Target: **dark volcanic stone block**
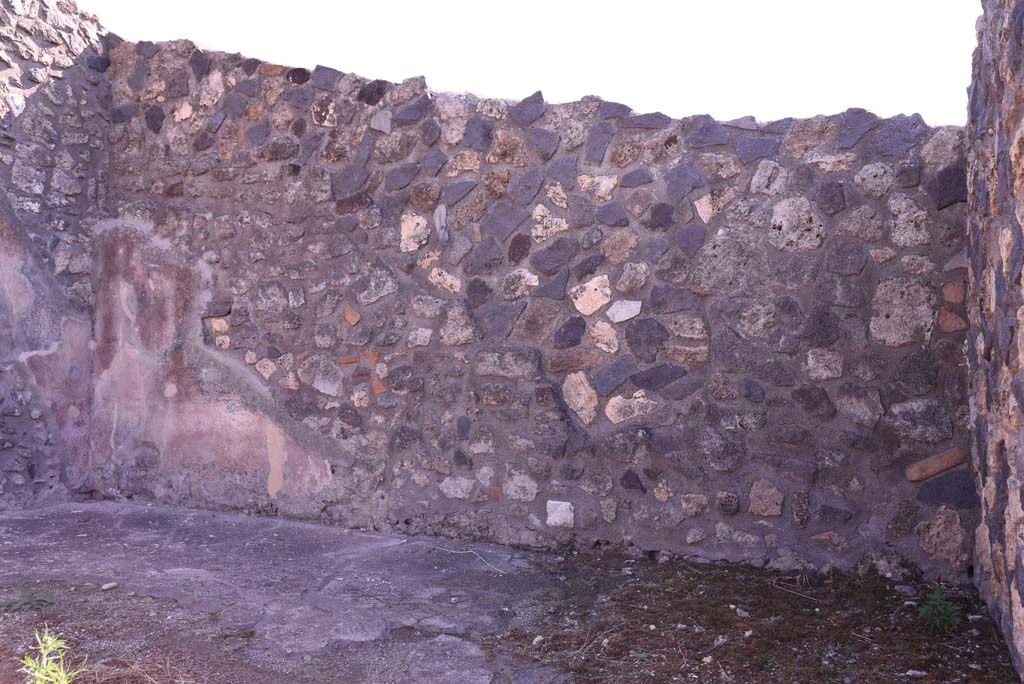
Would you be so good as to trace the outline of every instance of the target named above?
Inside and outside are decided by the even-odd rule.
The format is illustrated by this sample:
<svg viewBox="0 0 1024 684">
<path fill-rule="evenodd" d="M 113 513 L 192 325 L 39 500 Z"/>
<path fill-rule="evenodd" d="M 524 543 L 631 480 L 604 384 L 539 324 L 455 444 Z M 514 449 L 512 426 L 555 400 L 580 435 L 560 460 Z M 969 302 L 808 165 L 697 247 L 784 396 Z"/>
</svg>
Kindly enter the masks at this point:
<svg viewBox="0 0 1024 684">
<path fill-rule="evenodd" d="M 530 128 L 527 133 L 527 139 L 531 145 L 535 148 L 538 154 L 543 161 L 549 160 L 557 150 L 560 142 L 560 136 L 557 132 L 541 128 Z"/>
<path fill-rule="evenodd" d="M 631 171 L 622 176 L 619 182 L 619 186 L 625 188 L 634 188 L 651 183 L 654 179 L 650 172 L 645 168 L 639 168 Z"/>
<path fill-rule="evenodd" d="M 518 125 L 525 128 L 533 124 L 536 120 L 542 116 L 545 110 L 545 102 L 541 91 L 537 91 L 512 107 L 509 111 L 509 116 L 512 121 Z"/>
<path fill-rule="evenodd" d="M 579 243 L 568 238 L 560 237 L 554 239 L 544 248 L 533 253 L 530 258 L 531 265 L 538 271 L 543 274 L 549 275 L 553 274 L 566 265 L 579 253 Z"/>
<path fill-rule="evenodd" d="M 490 147 L 492 140 L 494 121 L 486 117 L 479 115 L 474 115 L 467 123 L 463 137 L 463 143 L 473 149 L 480 151 L 485 151 Z"/>
<path fill-rule="evenodd" d="M 657 391 L 687 374 L 686 368 L 672 364 L 661 364 L 651 368 L 641 371 L 631 376 L 631 380 L 640 389 Z"/>
<path fill-rule="evenodd" d="M 669 169 L 666 173 L 665 177 L 668 195 L 672 202 L 678 204 L 694 189 L 702 184 L 703 180 L 693 161 L 684 161 Z"/>
<path fill-rule="evenodd" d="M 584 158 L 586 162 L 597 164 L 602 163 L 607 148 L 615 134 L 615 129 L 613 125 L 607 122 L 603 121 L 592 126 L 589 131 L 587 137 Z"/>
<path fill-rule="evenodd" d="M 925 188 L 930 197 L 935 201 L 938 209 L 943 209 L 955 203 L 967 201 L 967 182 L 966 171 L 962 162 L 942 167 L 926 184 Z"/>
<path fill-rule="evenodd" d="M 899 115 L 884 121 L 871 136 L 868 144 L 869 150 L 876 154 L 886 157 L 898 157 L 906 154 L 915 143 L 928 132 L 928 128 L 919 114 Z"/>
<path fill-rule="evenodd" d="M 594 387 L 598 394 L 602 396 L 608 396 L 617 389 L 620 385 L 637 372 L 638 368 L 632 358 L 628 356 L 618 358 L 609 365 L 596 372 L 593 377 Z"/>
<path fill-rule="evenodd" d="M 777 154 L 780 146 L 780 140 L 774 137 L 758 136 L 737 133 L 733 135 L 733 144 L 740 162 L 744 164 L 760 158 L 772 158 Z"/>
<path fill-rule="evenodd" d="M 672 123 L 672 119 L 666 115 L 660 112 L 649 113 L 625 117 L 620 123 L 621 128 L 628 128 L 654 130 L 663 129 L 667 127 Z"/>
<path fill-rule="evenodd" d="M 973 474 L 967 469 L 959 469 L 946 472 L 927 480 L 921 484 L 916 496 L 917 500 L 929 504 L 951 506 L 960 509 L 971 509 L 979 507 L 980 503 Z"/>
<path fill-rule="evenodd" d="M 586 330 L 586 320 L 581 316 L 573 316 L 560 326 L 554 333 L 552 339 L 553 346 L 557 349 L 564 349 L 577 346 L 580 342 Z"/>
<path fill-rule="evenodd" d="M 529 216 L 528 212 L 507 202 L 499 202 L 493 206 L 487 214 L 480 220 L 480 227 L 483 232 L 494 236 L 504 243 L 509 237 Z"/>
<path fill-rule="evenodd" d="M 685 137 L 686 143 L 692 148 L 698 149 L 711 146 L 727 144 L 728 140 L 728 135 L 724 127 L 712 117 L 708 115 L 703 115 L 698 117 L 695 123 Z"/>
<path fill-rule="evenodd" d="M 859 108 L 852 108 L 845 111 L 842 116 L 838 140 L 839 149 L 849 149 L 855 146 L 863 136 L 877 125 L 879 118 L 874 114 Z"/>
</svg>

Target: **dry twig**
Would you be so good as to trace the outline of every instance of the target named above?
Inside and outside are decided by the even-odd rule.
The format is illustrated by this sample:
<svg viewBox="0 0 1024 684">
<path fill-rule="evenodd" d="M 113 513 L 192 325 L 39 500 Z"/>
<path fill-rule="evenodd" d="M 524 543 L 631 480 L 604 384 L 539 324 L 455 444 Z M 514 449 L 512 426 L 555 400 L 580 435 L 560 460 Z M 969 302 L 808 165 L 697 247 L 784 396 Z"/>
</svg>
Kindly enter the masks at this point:
<svg viewBox="0 0 1024 684">
<path fill-rule="evenodd" d="M 500 575 L 504 575 L 505 573 L 487 560 L 480 554 L 474 550 L 470 549 L 457 550 L 444 548 L 439 546 L 430 546 L 429 548 L 443 551 L 449 553 L 463 555 L 468 554 L 473 555 Z"/>
</svg>

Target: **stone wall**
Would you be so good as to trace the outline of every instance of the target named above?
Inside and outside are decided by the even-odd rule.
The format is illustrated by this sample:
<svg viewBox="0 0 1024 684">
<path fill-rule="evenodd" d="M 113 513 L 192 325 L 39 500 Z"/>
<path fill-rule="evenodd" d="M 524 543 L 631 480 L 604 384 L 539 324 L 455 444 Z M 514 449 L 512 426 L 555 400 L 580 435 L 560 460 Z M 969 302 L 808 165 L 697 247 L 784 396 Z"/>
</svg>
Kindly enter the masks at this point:
<svg viewBox="0 0 1024 684">
<path fill-rule="evenodd" d="M 129 497 L 291 516 L 370 528 L 491 540 L 537 547 L 631 545 L 636 549 L 795 567 L 852 566 L 865 557 L 887 572 L 902 557 L 935 574 L 959 579 L 969 570 L 978 503 L 968 464 L 964 226 L 966 213 L 962 129 L 928 127 L 917 115 L 882 120 L 862 110 L 804 120 L 718 122 L 706 115 L 676 120 L 593 98 L 554 106 L 537 93 L 518 103 L 430 92 L 421 78 L 392 85 L 321 67 L 311 71 L 196 49 L 190 42 L 134 43 L 103 35 L 95 20 L 58 0 L 0 0 L 0 362 L 0 508 L 78 496 Z"/>
<path fill-rule="evenodd" d="M 66 2 L 27 0 L 0 1 L 0 279 L 0 509 L 37 503 L 93 489 L 89 478 L 91 397 L 91 244 L 89 224 L 105 205 L 105 175 L 109 164 L 105 150 L 106 107 L 109 96 L 98 23 Z"/>
<path fill-rule="evenodd" d="M 197 49 L 187 41 L 159 44 L 110 41 L 110 219 L 96 225 L 93 472 L 98 493 L 284 514 L 388 530 L 470 537 L 543 547 L 628 543 L 645 550 L 796 566 L 852 565 L 866 554 L 889 560 L 892 550 L 935 573 L 958 577 L 968 568 L 977 500 L 965 460 L 968 421 L 964 365 L 965 199 L 961 128 L 930 128 L 916 115 L 881 120 L 862 110 L 805 120 L 718 122 L 706 115 L 677 120 L 594 98 L 549 105 L 539 92 L 518 103 L 430 92 L 420 78 L 393 85 L 321 67 L 311 71 Z"/>
<path fill-rule="evenodd" d="M 1024 70 L 1024 3 L 1007 0 L 984 0 L 984 14 L 978 23 L 979 46 L 975 54 L 968 129 L 969 207 L 968 241 L 970 254 L 969 309 L 971 328 L 968 344 L 972 383 L 973 460 L 981 494 L 982 520 L 975 537 L 977 581 L 992 610 L 1001 623 L 1019 670 L 1024 654 L 1024 605 L 1021 598 L 1024 581 L 1024 545 L 1021 540 L 1022 505 L 1021 478 L 1024 473 L 1024 447 L 1021 436 L 1022 423 L 1024 352 L 1019 327 L 1024 316 L 1021 282 L 1024 248 L 1021 155 L 1024 139 Z"/>
</svg>

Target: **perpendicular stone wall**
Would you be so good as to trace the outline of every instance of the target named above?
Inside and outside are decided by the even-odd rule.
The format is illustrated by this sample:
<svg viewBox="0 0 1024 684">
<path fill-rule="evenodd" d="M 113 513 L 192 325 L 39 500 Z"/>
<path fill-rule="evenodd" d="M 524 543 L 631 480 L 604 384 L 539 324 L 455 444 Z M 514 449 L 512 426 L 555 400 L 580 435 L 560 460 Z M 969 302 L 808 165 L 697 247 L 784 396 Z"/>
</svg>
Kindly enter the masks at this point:
<svg viewBox="0 0 1024 684">
<path fill-rule="evenodd" d="M 198 49 L 186 41 L 157 44 L 111 41 L 111 219 L 96 226 L 94 473 L 100 494 L 278 513 L 403 532 L 441 534 L 545 547 L 621 543 L 697 557 L 740 559 L 783 567 L 853 565 L 866 553 L 884 566 L 898 554 L 937 574 L 960 576 L 968 568 L 978 503 L 967 460 L 963 129 L 929 127 L 916 115 L 882 119 L 862 110 L 804 120 L 718 122 L 706 115 L 676 120 L 593 98 L 555 106 L 536 93 L 517 103 L 430 92 L 420 78 L 393 85 L 319 67 L 311 71 Z"/>
<path fill-rule="evenodd" d="M 69 3 L 46 0 L 3 0 L 0 4 L 0 509 L 30 505 L 91 491 L 90 471 L 91 365 L 91 240 L 87 223 L 102 212 L 105 201 L 105 176 L 109 163 L 105 153 L 108 86 L 102 72 L 106 67 L 98 22 Z"/>
<path fill-rule="evenodd" d="M 1024 40 L 1024 3 L 1002 0 L 984 0 L 984 14 L 978 23 L 979 45 L 975 53 L 967 133 L 969 176 L 969 248 L 970 252 L 969 307 L 971 328 L 968 343 L 972 383 L 973 459 L 981 494 L 981 520 L 975 539 L 978 586 L 1002 627 L 1019 670 L 1024 656 L 1024 605 L 1021 598 L 1024 581 L 1024 545 L 1021 540 L 1022 504 L 1021 480 L 1024 454 L 1021 433 L 1024 392 L 1020 327 L 1024 313 L 1021 284 L 1024 249 L 1021 155 L 1024 132 L 1022 117 L 1024 98 Z"/>
</svg>

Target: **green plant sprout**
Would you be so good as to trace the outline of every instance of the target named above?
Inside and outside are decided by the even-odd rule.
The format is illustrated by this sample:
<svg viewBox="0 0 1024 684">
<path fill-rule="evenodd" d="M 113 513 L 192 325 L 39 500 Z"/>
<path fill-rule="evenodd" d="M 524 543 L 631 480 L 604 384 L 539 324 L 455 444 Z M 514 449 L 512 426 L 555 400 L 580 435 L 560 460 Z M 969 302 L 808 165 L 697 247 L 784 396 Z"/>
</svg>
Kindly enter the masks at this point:
<svg viewBox="0 0 1024 684">
<path fill-rule="evenodd" d="M 51 605 L 55 602 L 47 597 L 28 592 L 15 598 L 0 600 L 0 608 L 5 612 L 11 613 L 23 610 L 31 610 L 40 609 Z"/>
<path fill-rule="evenodd" d="M 919 617 L 932 628 L 947 630 L 953 628 L 960 620 L 960 608 L 949 600 L 945 592 L 941 586 L 937 586 L 934 590 L 927 595 L 927 600 L 918 610 Z"/>
<path fill-rule="evenodd" d="M 85 659 L 76 670 L 68 671 L 70 666 L 66 660 L 66 643 L 57 635 L 49 631 L 48 626 L 44 626 L 42 634 L 37 631 L 35 635 L 36 645 L 30 648 L 36 653 L 30 653 L 23 656 L 20 661 L 22 666 L 18 671 L 28 676 L 30 684 L 73 684 L 77 677 L 85 671 Z"/>
</svg>

